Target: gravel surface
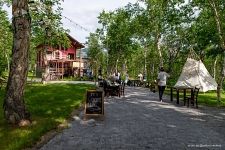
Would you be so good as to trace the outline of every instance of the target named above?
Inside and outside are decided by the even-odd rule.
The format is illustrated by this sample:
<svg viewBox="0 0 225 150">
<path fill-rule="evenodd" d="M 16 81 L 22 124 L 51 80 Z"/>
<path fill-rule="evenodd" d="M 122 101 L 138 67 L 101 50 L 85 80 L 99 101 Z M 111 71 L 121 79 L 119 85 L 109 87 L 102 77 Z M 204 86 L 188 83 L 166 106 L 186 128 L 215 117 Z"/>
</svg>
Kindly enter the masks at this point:
<svg viewBox="0 0 225 150">
<path fill-rule="evenodd" d="M 105 114 L 103 119 L 93 118 L 85 119 L 82 111 L 79 116 L 75 116 L 70 128 L 63 130 L 63 132 L 57 135 L 41 148 L 41 150 L 143 150 L 147 149 L 160 150 L 191 150 L 199 149 L 220 150 L 225 149 L 225 110 L 223 109 L 199 106 L 199 109 L 193 108 L 188 108 L 181 103 L 177 106 L 176 101 L 171 102 L 168 96 L 164 96 L 164 102 L 158 102 L 158 93 L 153 93 L 149 91 L 149 89 L 137 87 L 126 87 L 125 92 L 125 97 L 113 97 L 105 98 Z"/>
</svg>

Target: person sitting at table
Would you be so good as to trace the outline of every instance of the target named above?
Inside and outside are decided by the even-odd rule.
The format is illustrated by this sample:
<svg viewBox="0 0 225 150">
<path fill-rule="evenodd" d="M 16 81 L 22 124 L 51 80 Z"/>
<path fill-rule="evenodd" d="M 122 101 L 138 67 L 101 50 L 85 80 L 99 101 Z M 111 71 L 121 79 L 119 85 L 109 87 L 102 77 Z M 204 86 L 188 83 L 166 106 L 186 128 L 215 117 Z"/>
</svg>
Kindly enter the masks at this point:
<svg viewBox="0 0 225 150">
<path fill-rule="evenodd" d="M 143 80 L 143 76 L 141 72 L 138 76 L 138 77 L 141 83 Z"/>
<path fill-rule="evenodd" d="M 162 97 L 166 86 L 167 78 L 171 76 L 169 74 L 165 72 L 163 67 L 161 67 L 160 69 L 160 73 L 159 71 L 157 79 L 158 83 L 159 97 L 160 102 L 161 101 L 162 103 Z"/>
<path fill-rule="evenodd" d="M 116 81 L 119 85 L 121 81 L 120 72 L 116 72 L 115 75 L 115 83 Z"/>
</svg>

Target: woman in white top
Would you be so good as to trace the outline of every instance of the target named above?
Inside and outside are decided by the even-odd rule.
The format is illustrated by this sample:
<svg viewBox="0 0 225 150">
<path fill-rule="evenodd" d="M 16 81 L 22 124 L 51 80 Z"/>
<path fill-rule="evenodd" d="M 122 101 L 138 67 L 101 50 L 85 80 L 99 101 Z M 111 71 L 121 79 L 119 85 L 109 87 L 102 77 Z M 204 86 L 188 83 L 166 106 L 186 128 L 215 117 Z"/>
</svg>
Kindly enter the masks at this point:
<svg viewBox="0 0 225 150">
<path fill-rule="evenodd" d="M 129 79 L 129 76 L 126 72 L 125 79 L 125 84 L 126 86 Z"/>
<path fill-rule="evenodd" d="M 162 103 L 162 97 L 166 86 L 167 78 L 171 76 L 169 74 L 165 72 L 163 67 L 161 67 L 160 69 L 160 73 L 159 71 L 157 79 L 158 83 L 159 95 L 159 99 Z"/>
</svg>

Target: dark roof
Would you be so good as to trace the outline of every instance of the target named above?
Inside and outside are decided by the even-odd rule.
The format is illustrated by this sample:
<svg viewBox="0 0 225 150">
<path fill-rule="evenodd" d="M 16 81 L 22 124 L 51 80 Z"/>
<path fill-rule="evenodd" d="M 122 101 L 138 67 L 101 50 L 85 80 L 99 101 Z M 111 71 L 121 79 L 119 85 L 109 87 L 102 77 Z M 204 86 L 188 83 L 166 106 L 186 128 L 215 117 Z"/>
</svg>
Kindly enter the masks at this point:
<svg viewBox="0 0 225 150">
<path fill-rule="evenodd" d="M 68 37 L 71 41 L 74 46 L 79 49 L 80 48 L 84 48 L 86 46 L 83 45 L 71 36 L 72 35 L 67 34 Z"/>
<path fill-rule="evenodd" d="M 73 46 L 78 49 L 83 48 L 86 46 L 82 45 L 83 44 L 79 42 L 70 35 L 68 33 L 67 36 L 70 40 Z M 44 44 L 40 44 L 35 48 L 40 48 L 44 46 Z"/>
</svg>

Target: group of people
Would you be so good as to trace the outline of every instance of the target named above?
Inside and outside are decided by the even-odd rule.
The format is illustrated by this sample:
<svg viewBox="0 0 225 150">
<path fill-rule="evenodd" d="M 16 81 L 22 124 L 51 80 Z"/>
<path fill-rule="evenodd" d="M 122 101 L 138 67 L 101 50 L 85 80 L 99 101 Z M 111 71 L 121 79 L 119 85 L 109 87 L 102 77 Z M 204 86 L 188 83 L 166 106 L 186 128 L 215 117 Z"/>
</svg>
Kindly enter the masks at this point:
<svg viewBox="0 0 225 150">
<path fill-rule="evenodd" d="M 162 96 L 163 98 L 163 94 L 165 90 L 167 81 L 167 78 L 171 76 L 166 72 L 165 71 L 163 67 L 160 67 L 160 68 L 157 78 L 157 82 L 159 94 L 159 101 L 163 102 L 161 101 L 163 101 Z M 143 76 L 141 72 L 138 76 L 138 77 L 141 82 L 143 81 Z M 126 81 L 127 84 L 128 79 L 124 81 Z"/>
<path fill-rule="evenodd" d="M 163 67 L 161 67 L 157 77 L 157 82 L 159 94 L 159 99 L 162 103 L 163 100 L 162 97 L 166 87 L 167 79 L 167 78 L 171 76 L 166 72 L 165 71 Z M 121 83 L 121 76 L 120 72 L 117 72 L 112 75 L 112 76 L 115 81 L 115 82 L 120 83 Z M 127 84 L 129 80 L 129 76 L 126 72 L 125 77 L 124 83 Z M 140 81 L 143 81 L 143 75 L 140 73 L 138 76 Z"/>
<path fill-rule="evenodd" d="M 118 83 L 121 83 L 122 81 L 120 72 L 115 72 L 113 75 L 114 80 Z M 126 85 L 129 79 L 129 76 L 127 72 L 125 75 L 125 78 L 124 82 Z"/>
</svg>

